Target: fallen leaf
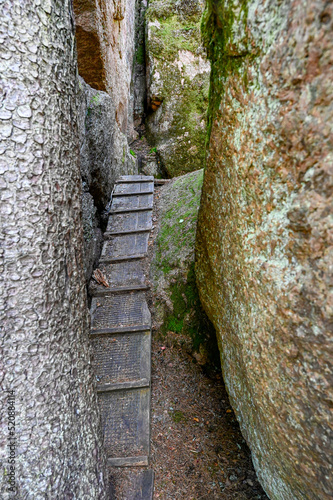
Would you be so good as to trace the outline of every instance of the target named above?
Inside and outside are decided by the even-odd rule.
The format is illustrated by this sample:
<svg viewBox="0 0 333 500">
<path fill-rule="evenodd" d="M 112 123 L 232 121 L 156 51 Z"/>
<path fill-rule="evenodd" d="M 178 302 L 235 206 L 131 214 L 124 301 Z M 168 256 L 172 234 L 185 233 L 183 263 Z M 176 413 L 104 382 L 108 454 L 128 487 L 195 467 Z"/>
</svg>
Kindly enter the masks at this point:
<svg viewBox="0 0 333 500">
<path fill-rule="evenodd" d="M 109 287 L 109 285 L 106 279 L 106 278 L 100 269 L 96 269 L 93 274 L 92 276 L 93 278 L 97 283 L 102 285 L 106 287 Z"/>
</svg>

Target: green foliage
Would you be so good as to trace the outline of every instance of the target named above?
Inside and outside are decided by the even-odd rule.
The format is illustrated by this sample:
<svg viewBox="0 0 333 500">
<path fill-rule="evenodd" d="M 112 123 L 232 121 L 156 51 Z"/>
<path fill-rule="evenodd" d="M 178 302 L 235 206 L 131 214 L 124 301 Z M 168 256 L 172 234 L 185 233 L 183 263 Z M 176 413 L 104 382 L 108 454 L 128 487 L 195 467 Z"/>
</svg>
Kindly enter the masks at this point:
<svg viewBox="0 0 333 500">
<path fill-rule="evenodd" d="M 182 411 L 176 410 L 172 410 L 174 411 L 169 412 L 169 414 L 174 422 L 177 423 L 183 422 L 186 423 L 187 419 L 187 418 Z"/>
<path fill-rule="evenodd" d="M 162 27 L 151 26 L 151 37 L 149 41 L 149 50 L 154 57 L 159 57 L 165 60 L 173 60 L 177 55 L 179 50 L 187 50 L 195 53 L 201 45 L 200 22 L 200 15 L 197 16 L 197 22 L 186 22 L 175 13 L 174 5 L 171 4 L 161 11 L 160 8 L 160 2 L 151 2 L 146 13 L 146 18 L 151 21 L 158 20 Z"/>
<path fill-rule="evenodd" d="M 153 149 L 152 147 L 149 153 L 150 154 L 158 152 L 157 151 L 157 147 L 153 147 Z"/>
<path fill-rule="evenodd" d="M 219 353 L 216 347 L 216 342 L 215 331 L 212 325 L 208 319 L 201 305 L 197 288 L 195 276 L 194 263 L 190 267 L 185 282 L 178 281 L 170 286 L 173 308 L 173 312 L 166 315 L 162 328 L 162 335 L 170 331 L 177 334 L 181 334 L 190 336 L 192 340 L 193 350 L 199 352 L 201 345 L 205 346 L 211 357 L 211 360 L 217 367 L 219 363 Z"/>
<path fill-rule="evenodd" d="M 98 94 L 94 94 L 96 95 L 92 96 L 87 107 L 87 116 L 90 117 L 95 107 L 97 107 L 100 103 L 100 95 Z M 101 108 L 99 111 L 99 114 L 101 114 Z"/>
<path fill-rule="evenodd" d="M 136 154 L 131 148 L 130 150 L 130 154 L 135 158 L 136 158 Z"/>
<path fill-rule="evenodd" d="M 168 319 L 167 323 L 164 326 L 166 330 L 167 331 L 171 331 L 177 333 L 181 333 L 183 329 L 184 324 L 183 323 L 183 319 L 176 318 L 175 316 L 170 316 Z"/>
<path fill-rule="evenodd" d="M 94 105 L 95 103 L 95 105 L 99 104 L 100 100 L 100 98 L 99 94 L 95 94 L 97 95 L 92 96 L 90 102 L 91 105 Z"/>
</svg>

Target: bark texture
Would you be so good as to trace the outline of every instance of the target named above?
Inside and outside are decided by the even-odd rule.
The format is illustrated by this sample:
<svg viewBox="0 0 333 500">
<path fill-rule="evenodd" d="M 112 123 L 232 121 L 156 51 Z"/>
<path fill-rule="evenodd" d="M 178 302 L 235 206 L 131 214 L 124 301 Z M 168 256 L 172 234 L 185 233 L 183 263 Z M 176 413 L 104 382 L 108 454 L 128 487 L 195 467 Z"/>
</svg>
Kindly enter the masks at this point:
<svg viewBox="0 0 333 500">
<path fill-rule="evenodd" d="M 197 233 L 197 277 L 201 300 L 218 333 L 223 373 L 233 406 L 251 450 L 259 478 L 270 498 L 280 500 L 328 499 L 333 497 L 332 474 L 332 421 L 330 411 L 332 399 L 332 318 L 333 306 L 332 283 L 332 199 L 333 117 L 332 94 L 333 69 L 332 4 L 322 1 L 261 2 L 253 0 L 236 3 L 209 0 L 204 19 L 204 35 L 212 65 L 209 123 L 211 133 Z"/>
<path fill-rule="evenodd" d="M 0 5 L 2 39 L 0 64 L 1 84 L 0 108 L 1 223 L 1 320 L 3 327 L 1 335 L 1 435 L 0 457 L 1 463 L 0 498 L 33 499 L 105 499 L 104 459 L 101 451 L 101 440 L 88 343 L 88 320 L 82 258 L 81 186 L 78 157 L 76 89 L 77 77 L 73 19 L 70 0 L 32 0 L 24 2 L 17 0 L 4 1 Z M 16 426 L 16 493 L 8 492 L 8 439 L 6 390 L 15 390 Z"/>
</svg>

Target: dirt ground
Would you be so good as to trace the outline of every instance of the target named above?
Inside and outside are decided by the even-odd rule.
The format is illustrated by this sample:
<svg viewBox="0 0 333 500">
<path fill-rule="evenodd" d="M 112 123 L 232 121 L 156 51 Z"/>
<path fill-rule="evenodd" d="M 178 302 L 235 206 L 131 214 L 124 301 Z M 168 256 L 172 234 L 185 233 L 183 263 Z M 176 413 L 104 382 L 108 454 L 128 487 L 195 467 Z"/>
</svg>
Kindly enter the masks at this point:
<svg viewBox="0 0 333 500">
<path fill-rule="evenodd" d="M 243 438 L 228 399 L 221 375 L 218 373 L 208 376 L 192 357 L 183 352 L 180 348 L 170 346 L 155 338 L 152 347 L 152 374 L 151 465 L 155 472 L 154 498 L 163 500 L 172 499 L 176 500 L 225 499 L 268 499 L 258 482 L 252 464 L 250 452 Z"/>
</svg>

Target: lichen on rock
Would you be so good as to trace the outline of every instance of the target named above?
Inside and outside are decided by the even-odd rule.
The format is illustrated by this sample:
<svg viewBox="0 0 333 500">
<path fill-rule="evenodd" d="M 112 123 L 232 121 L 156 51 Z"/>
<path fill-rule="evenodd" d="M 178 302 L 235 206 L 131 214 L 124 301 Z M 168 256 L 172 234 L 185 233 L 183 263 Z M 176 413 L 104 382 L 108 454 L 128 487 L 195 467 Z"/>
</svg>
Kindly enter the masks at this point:
<svg viewBox="0 0 333 500">
<path fill-rule="evenodd" d="M 162 168 L 169 177 L 180 175 L 201 168 L 204 160 L 204 149 L 206 133 L 206 119 L 208 100 L 210 65 L 207 59 L 201 40 L 200 25 L 203 3 L 199 0 L 194 0 L 187 2 L 173 2 L 165 0 L 153 0 L 149 4 L 146 14 L 146 43 L 147 65 L 148 109 L 150 114 L 147 120 L 148 139 L 156 148 L 162 164 Z"/>
<path fill-rule="evenodd" d="M 331 100 L 333 79 L 332 6 L 321 1 L 261 3 L 255 0 L 238 3 L 208 0 L 203 24 L 204 36 L 212 66 L 209 119 L 210 142 L 197 233 L 197 279 L 201 300 L 218 333 L 224 379 L 236 414 L 250 447 L 258 477 L 270 498 L 278 500 L 330 499 L 333 494 L 330 444 L 332 432 L 329 402 L 332 398 L 330 346 L 332 333 L 332 243 L 329 235 L 332 230 L 332 111 Z"/>
</svg>

